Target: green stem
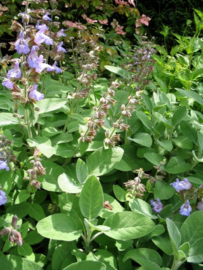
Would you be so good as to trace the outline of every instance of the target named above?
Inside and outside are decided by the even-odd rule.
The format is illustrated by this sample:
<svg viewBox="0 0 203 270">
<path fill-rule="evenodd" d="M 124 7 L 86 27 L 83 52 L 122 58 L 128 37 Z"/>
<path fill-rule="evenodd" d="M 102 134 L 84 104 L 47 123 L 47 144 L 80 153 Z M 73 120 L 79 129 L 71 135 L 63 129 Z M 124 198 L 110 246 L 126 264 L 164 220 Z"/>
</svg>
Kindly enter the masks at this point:
<svg viewBox="0 0 203 270">
<path fill-rule="evenodd" d="M 178 261 L 174 259 L 173 264 L 171 268 L 171 270 L 177 270 L 183 262 L 182 262 L 178 260 Z"/>
<path fill-rule="evenodd" d="M 25 111 L 25 115 L 26 125 L 28 133 L 28 137 L 31 138 L 33 137 L 32 134 L 30 123 L 29 118 L 29 109 L 26 108 Z"/>
</svg>

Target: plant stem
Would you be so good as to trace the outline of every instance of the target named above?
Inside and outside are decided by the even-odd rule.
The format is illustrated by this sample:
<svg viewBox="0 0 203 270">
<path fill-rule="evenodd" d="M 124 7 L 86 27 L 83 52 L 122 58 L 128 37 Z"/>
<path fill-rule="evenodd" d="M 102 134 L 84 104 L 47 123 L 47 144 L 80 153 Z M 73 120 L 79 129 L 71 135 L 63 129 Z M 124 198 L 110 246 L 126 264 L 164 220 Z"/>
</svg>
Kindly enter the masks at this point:
<svg viewBox="0 0 203 270">
<path fill-rule="evenodd" d="M 32 133 L 30 125 L 29 116 L 29 109 L 26 108 L 25 111 L 26 127 L 27 125 L 28 137 L 31 138 L 32 138 Z"/>
</svg>

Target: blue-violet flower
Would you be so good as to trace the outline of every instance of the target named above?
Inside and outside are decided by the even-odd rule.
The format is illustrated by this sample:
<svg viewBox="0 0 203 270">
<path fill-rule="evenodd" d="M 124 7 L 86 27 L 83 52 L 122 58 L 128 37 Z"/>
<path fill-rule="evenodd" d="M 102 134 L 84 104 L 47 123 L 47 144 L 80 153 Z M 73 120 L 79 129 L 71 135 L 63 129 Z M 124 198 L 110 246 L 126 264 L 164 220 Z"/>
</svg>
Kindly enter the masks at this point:
<svg viewBox="0 0 203 270">
<path fill-rule="evenodd" d="M 28 44 L 28 42 L 24 39 L 24 35 L 23 31 L 21 31 L 19 37 L 15 43 L 14 43 L 16 51 L 20 54 L 28 54 L 30 50 Z"/>
<path fill-rule="evenodd" d="M 7 75 L 8 79 L 13 78 L 19 79 L 21 76 L 21 71 L 19 67 L 19 62 L 16 61 L 14 65 L 14 68 L 8 71 Z"/>
<path fill-rule="evenodd" d="M 56 73 L 61 73 L 62 71 L 62 69 L 58 67 L 57 66 L 57 61 L 55 61 L 53 65 L 47 68 L 47 71 L 56 71 Z"/>
<path fill-rule="evenodd" d="M 38 46 L 33 46 L 31 49 L 31 53 L 29 55 L 27 59 L 27 62 L 30 68 L 34 68 L 38 67 L 38 62 L 39 58 L 36 52 L 36 48 L 34 48 Z"/>
<path fill-rule="evenodd" d="M 171 183 L 170 185 L 172 185 L 175 189 L 178 193 L 179 192 L 183 190 L 189 190 L 192 186 L 190 182 L 189 182 L 187 178 L 185 178 L 181 181 L 178 180 L 180 179 L 176 179 L 176 182 Z"/>
<path fill-rule="evenodd" d="M 3 86 L 7 87 L 7 88 L 12 90 L 14 87 L 14 83 L 10 80 L 8 79 L 4 79 L 4 81 L 2 83 Z"/>
<path fill-rule="evenodd" d="M 0 160 L 0 170 L 6 169 L 4 170 L 8 171 L 10 170 L 10 169 L 7 164 L 7 161 Z"/>
<path fill-rule="evenodd" d="M 61 46 L 63 45 L 63 41 L 61 41 L 57 47 L 57 52 L 64 52 L 65 54 L 66 50 Z"/>
<path fill-rule="evenodd" d="M 0 191 L 0 205 L 4 205 L 7 201 L 7 197 L 5 192 L 1 190 Z"/>
<path fill-rule="evenodd" d="M 159 198 L 158 198 L 154 200 L 150 200 L 150 204 L 153 206 L 153 210 L 158 213 L 161 212 L 162 208 L 163 210 L 163 205 L 160 200 Z"/>
<path fill-rule="evenodd" d="M 67 35 L 64 33 L 64 29 L 61 29 L 61 30 L 57 32 L 56 37 L 59 38 L 63 36 L 65 37 Z"/>
<path fill-rule="evenodd" d="M 29 97 L 31 100 L 38 101 L 43 99 L 44 97 L 44 95 L 38 91 L 37 90 L 37 84 L 34 84 L 32 88 L 29 93 Z"/>
<path fill-rule="evenodd" d="M 36 34 L 34 41 L 37 45 L 38 44 L 44 43 L 48 45 L 53 45 L 53 40 L 51 38 L 44 34 L 45 30 L 46 32 L 47 30 L 48 29 L 46 25 L 44 25 L 46 24 L 42 25 L 41 24 L 40 29 Z"/>
<path fill-rule="evenodd" d="M 192 210 L 192 208 L 189 203 L 189 200 L 187 200 L 185 204 L 182 205 L 179 211 L 180 214 L 184 216 L 189 216 Z"/>
<path fill-rule="evenodd" d="M 47 12 L 46 13 L 42 18 L 44 20 L 51 21 L 51 19 L 48 15 L 51 13 Z"/>
</svg>

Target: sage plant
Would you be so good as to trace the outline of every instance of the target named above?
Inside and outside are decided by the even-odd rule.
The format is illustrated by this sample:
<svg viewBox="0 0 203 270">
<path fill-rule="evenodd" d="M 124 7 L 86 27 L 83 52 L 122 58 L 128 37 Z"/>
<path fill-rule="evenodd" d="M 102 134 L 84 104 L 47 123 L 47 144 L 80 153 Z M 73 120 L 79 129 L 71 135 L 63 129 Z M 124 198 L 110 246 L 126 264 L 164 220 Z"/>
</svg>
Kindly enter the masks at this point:
<svg viewBox="0 0 203 270">
<path fill-rule="evenodd" d="M 11 30 L 17 32 L 17 39 L 15 42 L 11 42 L 11 50 L 15 49 L 19 55 L 18 58 L 7 60 L 7 64 L 11 64 L 12 68 L 7 73 L 3 81 L 2 85 L 10 90 L 16 105 L 17 109 L 20 102 L 24 107 L 24 116 L 20 115 L 15 112 L 14 117 L 18 117 L 20 119 L 25 118 L 25 124 L 29 138 L 33 137 L 31 126 L 32 126 L 32 119 L 33 111 L 37 108 L 35 104 L 44 98 L 43 89 L 40 89 L 39 81 L 42 73 L 51 72 L 62 73 L 62 69 L 58 67 L 57 60 L 62 60 L 66 51 L 60 38 L 66 36 L 63 29 L 53 33 L 50 28 L 52 27 L 53 23 L 51 18 L 49 16 L 51 12 L 53 16 L 56 11 L 49 11 L 45 13 L 45 10 L 33 10 L 29 9 L 30 2 L 26 2 L 25 12 L 18 14 L 22 19 L 22 24 L 16 21 L 12 22 Z M 41 16 L 41 20 L 35 20 L 34 18 L 39 12 Z M 53 63 L 51 66 L 49 61 Z M 34 28 L 34 23 L 36 24 Z"/>
</svg>

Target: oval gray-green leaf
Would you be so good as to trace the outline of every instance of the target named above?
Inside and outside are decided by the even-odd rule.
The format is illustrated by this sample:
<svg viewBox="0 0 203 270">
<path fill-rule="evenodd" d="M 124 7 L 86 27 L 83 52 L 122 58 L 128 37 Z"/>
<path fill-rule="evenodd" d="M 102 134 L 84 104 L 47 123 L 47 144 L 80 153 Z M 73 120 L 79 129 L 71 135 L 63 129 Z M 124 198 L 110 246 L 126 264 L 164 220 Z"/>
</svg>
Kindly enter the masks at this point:
<svg viewBox="0 0 203 270">
<path fill-rule="evenodd" d="M 99 213 L 103 207 L 103 203 L 104 201 L 102 188 L 100 183 L 96 176 L 90 176 L 85 183 L 81 192 L 80 197 L 79 203 L 81 211 L 84 216 L 90 220 L 95 219 L 99 214 Z"/>
<path fill-rule="evenodd" d="M 65 214 L 55 214 L 45 218 L 38 222 L 37 227 L 37 229 L 38 233 L 46 238 L 57 240 L 68 241 L 72 241 L 78 239 L 81 235 L 83 227 L 81 222 L 79 218 L 76 215 L 72 214 L 68 216 Z"/>
<path fill-rule="evenodd" d="M 129 212 L 130 211 L 124 211 L 126 212 L 117 213 L 112 215 L 105 221 L 103 225 L 108 226 L 112 229 L 108 232 L 105 232 L 106 235 L 114 239 L 119 240 L 126 240 L 135 239 L 139 238 L 148 234 L 155 228 L 155 224 L 154 223 L 150 218 L 146 217 L 141 214 Z"/>
<path fill-rule="evenodd" d="M 115 166 L 122 158 L 124 151 L 122 148 L 118 147 L 113 148 L 109 149 L 105 149 L 102 147 L 101 147 L 90 155 L 87 159 L 87 164 L 89 172 L 89 174 L 95 175 L 96 176 L 100 176 L 105 174 L 111 171 Z"/>
<path fill-rule="evenodd" d="M 62 174 L 58 177 L 58 184 L 61 190 L 67 193 L 80 193 L 82 189 L 82 185 L 77 181 L 77 182 L 72 179 L 72 178 L 67 175 L 67 174 L 64 173 Z"/>
<path fill-rule="evenodd" d="M 81 262 L 74 263 L 64 268 L 63 270 L 106 270 L 106 266 L 102 263 L 97 261 L 79 261 Z"/>
<path fill-rule="evenodd" d="M 150 135 L 147 133 L 138 133 L 133 137 L 135 138 L 132 138 L 128 137 L 129 140 L 141 145 L 148 147 L 151 147 L 152 143 L 152 139 Z"/>
<path fill-rule="evenodd" d="M 185 221 L 180 230 L 181 237 L 182 241 L 182 243 L 189 242 L 190 246 L 192 246 L 195 242 L 201 238 L 203 238 L 203 232 L 202 225 L 203 215 L 203 211 L 199 211 L 192 213 Z"/>
<path fill-rule="evenodd" d="M 11 255 L 5 255 L 7 256 L 2 255 L 1 257 L 0 255 L 0 261 L 1 269 L 10 270 L 8 269 L 29 270 L 43 270 L 40 265 L 36 263 L 20 257 L 19 256 Z"/>
<path fill-rule="evenodd" d="M 158 270 L 162 268 L 159 267 L 162 265 L 162 259 L 158 252 L 157 252 L 154 250 L 146 248 L 139 248 L 137 249 L 128 251 L 125 255 L 123 260 L 131 259 L 138 263 L 139 264 L 144 267 L 148 267 L 148 269 Z"/>
<path fill-rule="evenodd" d="M 62 107 L 66 104 L 68 100 L 67 99 L 51 98 L 46 98 L 48 99 L 44 99 L 39 101 L 38 100 L 37 107 L 40 109 L 38 113 L 40 114 L 52 111 L 54 111 L 61 108 Z"/>
</svg>

